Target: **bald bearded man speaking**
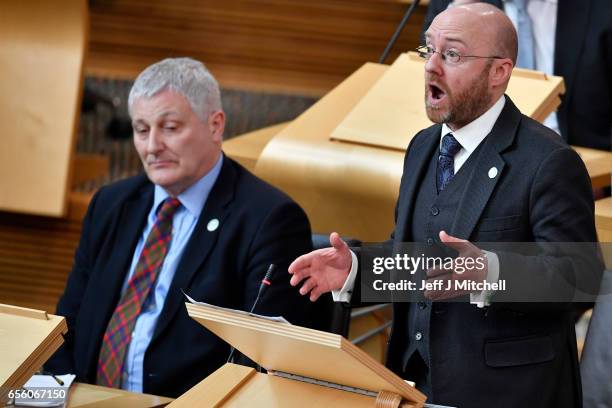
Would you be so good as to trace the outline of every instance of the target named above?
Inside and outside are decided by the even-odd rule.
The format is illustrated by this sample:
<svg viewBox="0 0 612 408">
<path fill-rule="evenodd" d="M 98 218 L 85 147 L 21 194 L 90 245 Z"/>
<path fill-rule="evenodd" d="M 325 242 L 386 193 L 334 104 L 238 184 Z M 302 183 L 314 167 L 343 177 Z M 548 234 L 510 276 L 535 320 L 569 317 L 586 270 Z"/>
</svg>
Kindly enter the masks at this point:
<svg viewBox="0 0 612 408">
<path fill-rule="evenodd" d="M 407 148 L 397 208 L 393 242 L 422 242 L 456 247 L 461 242 L 466 252 L 480 256 L 479 242 L 596 242 L 590 181 L 581 159 L 552 131 L 521 113 L 505 93 L 517 57 L 517 36 L 511 21 L 498 9 L 487 4 L 479 3 L 449 9 L 436 17 L 426 34 L 426 44 L 418 49 L 425 61 L 425 100 L 427 115 L 436 124 L 418 133 Z M 403 378 L 414 380 L 431 402 L 460 407 L 576 407 L 582 405 L 574 326 L 568 303 L 495 303 L 495 292 L 488 307 L 474 304 L 484 293 L 458 293 L 438 291 L 425 293 L 429 300 L 417 303 L 393 303 L 394 318 L 387 359 L 387 366 Z M 355 284 L 360 260 L 334 232 L 330 237 L 332 248 L 312 252 L 297 258 L 289 268 L 294 286 L 304 282 L 299 292 L 315 301 L 323 292 L 334 291 L 335 298 L 357 304 L 360 300 L 360 285 Z M 467 272 L 447 271 L 448 276 L 434 275 L 429 278 L 463 279 L 467 275 L 479 282 L 513 279 L 517 274 L 528 274 L 543 285 L 558 283 L 561 277 L 544 268 L 536 268 L 538 259 L 527 259 L 526 269 L 506 268 L 507 253 L 487 253 L 486 268 Z M 469 294 L 473 302 L 431 302 Z M 545 260 L 552 265 L 561 260 L 549 256 Z M 577 269 L 571 272 L 582 279 Z"/>
</svg>

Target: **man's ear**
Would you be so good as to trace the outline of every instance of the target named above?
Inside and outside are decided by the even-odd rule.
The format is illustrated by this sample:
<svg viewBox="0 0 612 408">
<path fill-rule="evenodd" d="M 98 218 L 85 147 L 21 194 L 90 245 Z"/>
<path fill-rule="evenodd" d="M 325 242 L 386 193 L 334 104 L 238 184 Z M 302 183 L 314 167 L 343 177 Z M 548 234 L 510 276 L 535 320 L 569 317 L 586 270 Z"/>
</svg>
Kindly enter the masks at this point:
<svg viewBox="0 0 612 408">
<path fill-rule="evenodd" d="M 503 59 L 495 59 L 493 65 L 490 71 L 490 82 L 493 87 L 506 86 L 511 76 L 513 68 L 513 64 L 511 60 L 507 58 Z"/>
<path fill-rule="evenodd" d="M 212 136 L 213 141 L 217 143 L 221 144 L 224 130 L 225 126 L 225 121 L 226 119 L 224 111 L 220 110 L 210 113 L 208 120 L 208 126 Z"/>
</svg>

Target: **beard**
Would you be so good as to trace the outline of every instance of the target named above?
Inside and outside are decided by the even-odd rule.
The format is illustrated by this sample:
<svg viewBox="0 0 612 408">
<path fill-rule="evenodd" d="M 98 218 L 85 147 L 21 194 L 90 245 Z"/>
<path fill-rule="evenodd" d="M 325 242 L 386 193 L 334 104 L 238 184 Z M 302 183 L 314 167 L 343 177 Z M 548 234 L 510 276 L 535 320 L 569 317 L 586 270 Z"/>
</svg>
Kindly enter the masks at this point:
<svg viewBox="0 0 612 408">
<path fill-rule="evenodd" d="M 488 73 L 493 61 L 489 61 L 482 71 L 477 75 L 473 79 L 465 88 L 456 92 L 449 89 L 443 89 L 447 99 L 447 107 L 445 108 L 429 104 L 428 99 L 428 86 L 426 83 L 425 102 L 427 116 L 432 122 L 442 124 L 440 123 L 452 124 L 452 128 L 458 129 L 470 123 L 484 113 L 489 107 L 491 103 L 492 97 L 489 92 L 488 85 Z"/>
</svg>

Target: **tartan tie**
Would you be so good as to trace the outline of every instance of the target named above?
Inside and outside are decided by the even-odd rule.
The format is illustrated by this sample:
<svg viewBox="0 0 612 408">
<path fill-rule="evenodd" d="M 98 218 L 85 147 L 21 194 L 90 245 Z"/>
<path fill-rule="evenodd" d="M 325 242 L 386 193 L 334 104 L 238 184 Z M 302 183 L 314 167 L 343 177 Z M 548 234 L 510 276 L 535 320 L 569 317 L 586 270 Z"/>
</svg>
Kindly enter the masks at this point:
<svg viewBox="0 0 612 408">
<path fill-rule="evenodd" d="M 437 186 L 438 192 L 442 192 L 447 185 L 454 176 L 454 157 L 462 147 L 460 143 L 456 140 L 452 134 L 448 133 L 443 137 L 440 149 L 440 154 L 438 159 L 437 178 Z"/>
<path fill-rule="evenodd" d="M 176 198 L 168 198 L 163 203 L 157 215 L 155 223 L 147 237 L 133 275 L 128 282 L 127 287 L 114 311 L 106 329 L 101 346 L 98 363 L 96 384 L 117 388 L 121 387 L 121 374 L 125 356 L 137 318 L 155 282 L 162 265 L 170 244 L 172 232 L 172 220 L 174 214 L 181 204 Z"/>
</svg>

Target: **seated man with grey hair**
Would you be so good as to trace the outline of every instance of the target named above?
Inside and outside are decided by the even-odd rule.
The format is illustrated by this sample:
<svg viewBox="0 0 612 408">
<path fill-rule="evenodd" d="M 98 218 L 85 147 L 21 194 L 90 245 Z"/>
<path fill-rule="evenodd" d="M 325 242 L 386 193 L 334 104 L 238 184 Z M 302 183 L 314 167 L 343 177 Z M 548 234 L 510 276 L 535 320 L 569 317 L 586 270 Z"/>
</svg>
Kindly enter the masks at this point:
<svg viewBox="0 0 612 408">
<path fill-rule="evenodd" d="M 197 300 L 229 308 L 249 310 L 255 301 L 261 282 L 270 264 L 278 266 L 271 285 L 259 302 L 255 312 L 266 315 L 282 315 L 294 324 L 308 324 L 308 304 L 289 286 L 288 263 L 298 255 L 311 249 L 311 233 L 308 220 L 302 209 L 286 195 L 256 177 L 223 153 L 221 146 L 226 117 L 222 108 L 218 84 L 202 63 L 188 58 L 164 59 L 148 67 L 137 78 L 130 92 L 128 104 L 133 127 L 134 144 L 146 173 L 102 187 L 93 197 L 83 222 L 82 234 L 75 256 L 73 268 L 56 313 L 67 317 L 69 330 L 63 345 L 45 367 L 55 373 L 75 373 L 78 381 L 173 397 L 179 396 L 226 362 L 231 347 L 186 315 L 182 290 Z"/>
</svg>

